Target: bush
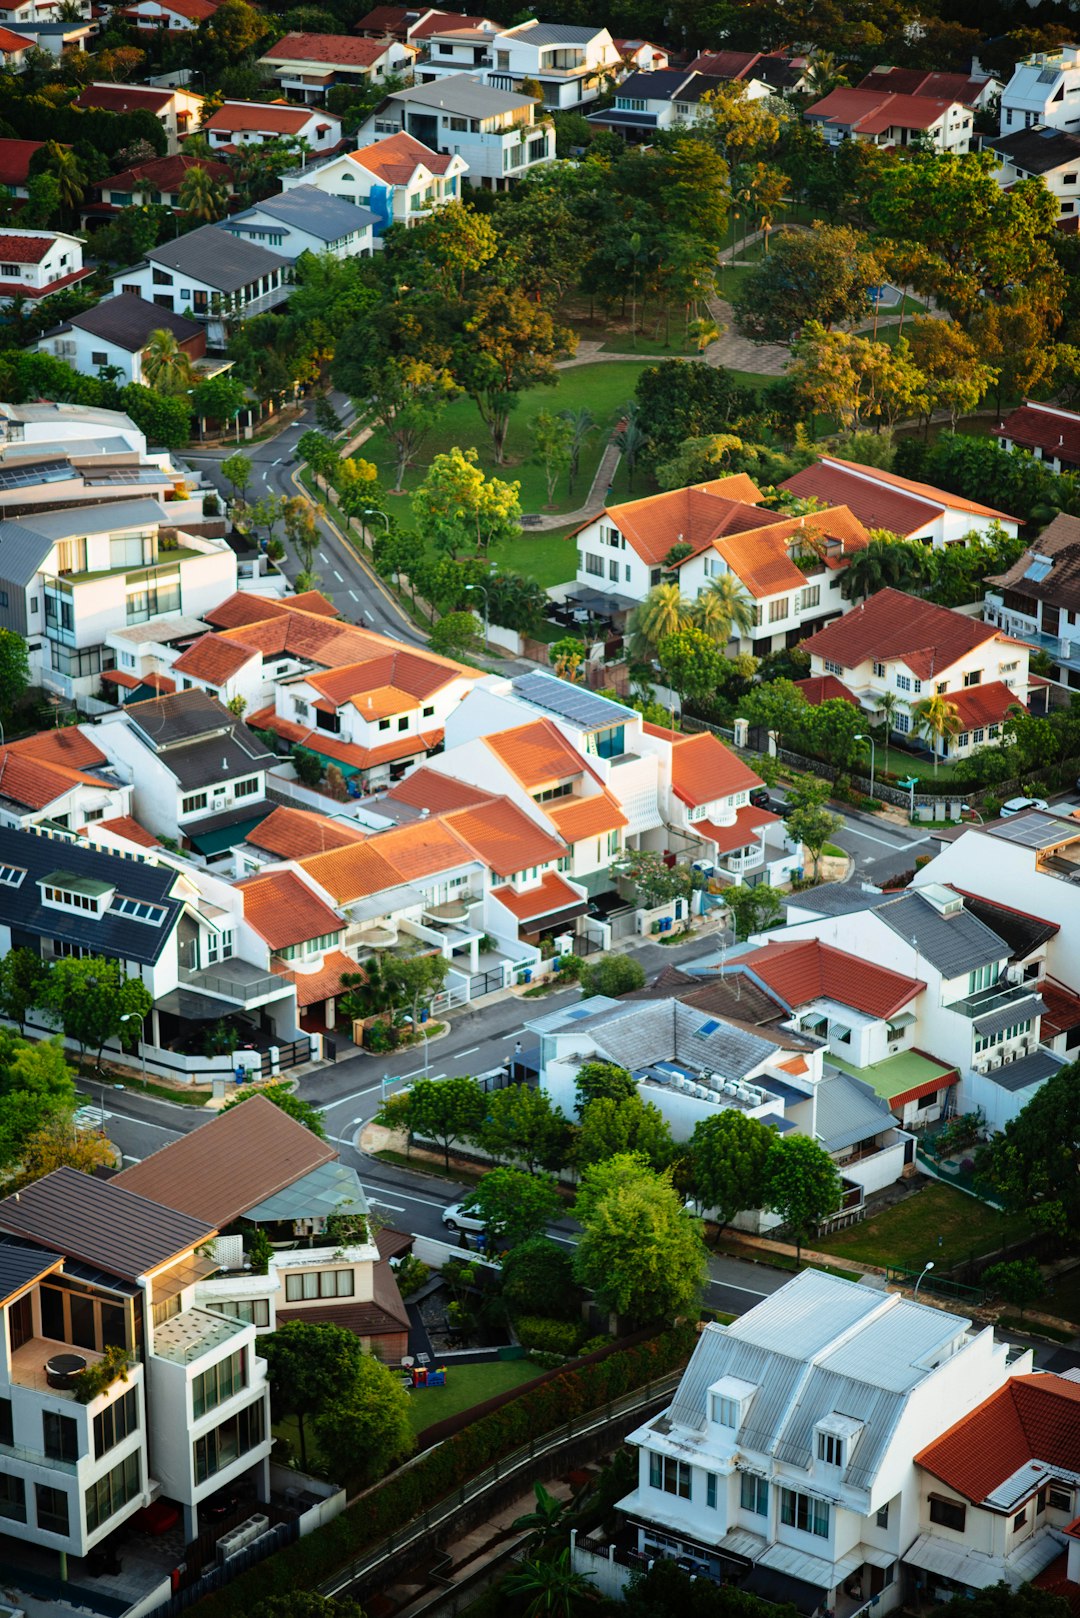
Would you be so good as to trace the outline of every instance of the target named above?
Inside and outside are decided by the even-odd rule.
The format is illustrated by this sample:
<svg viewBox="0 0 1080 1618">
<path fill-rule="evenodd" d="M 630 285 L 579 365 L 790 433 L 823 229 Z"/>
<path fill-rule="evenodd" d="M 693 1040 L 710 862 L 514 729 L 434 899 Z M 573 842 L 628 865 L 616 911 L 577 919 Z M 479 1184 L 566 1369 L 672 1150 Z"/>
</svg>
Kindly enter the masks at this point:
<svg viewBox="0 0 1080 1618">
<path fill-rule="evenodd" d="M 566 1363 L 567 1356 L 557 1353 L 536 1349 L 529 1351 L 528 1357 L 530 1361 L 543 1369 L 558 1369 Z"/>
<path fill-rule="evenodd" d="M 640 963 L 629 955 L 602 955 L 597 960 L 585 962 L 581 974 L 582 989 L 586 995 L 601 995 L 616 997 L 642 987 L 645 981 L 645 972 Z"/>
<path fill-rule="evenodd" d="M 511 1313 L 540 1313 L 547 1317 L 573 1317 L 577 1311 L 578 1290 L 573 1280 L 572 1259 L 565 1249 L 546 1237 L 540 1236 L 516 1245 L 507 1252 L 502 1264 L 502 1295 Z"/>
<path fill-rule="evenodd" d="M 385 1053 L 395 1050 L 401 1042 L 400 1032 L 397 1027 L 382 1018 L 364 1028 L 364 1046 L 374 1053 Z"/>
<path fill-rule="evenodd" d="M 214 493 L 209 493 L 203 496 L 203 515 L 207 517 L 214 517 L 220 514 L 221 508 L 218 496 Z"/>
<path fill-rule="evenodd" d="M 407 1297 L 424 1285 L 431 1273 L 430 1268 L 410 1252 L 391 1265 L 402 1297 Z"/>
<path fill-rule="evenodd" d="M 519 1341 L 526 1348 L 561 1355 L 565 1358 L 571 1358 L 577 1353 L 584 1338 L 586 1329 L 583 1322 L 560 1320 L 542 1316 L 522 1316 L 516 1318 L 514 1324 Z"/>
<path fill-rule="evenodd" d="M 602 1334 L 588 1339 L 580 1345 L 578 1352 L 581 1355 L 588 1355 L 610 1346 L 612 1339 L 608 1334 Z"/>
</svg>

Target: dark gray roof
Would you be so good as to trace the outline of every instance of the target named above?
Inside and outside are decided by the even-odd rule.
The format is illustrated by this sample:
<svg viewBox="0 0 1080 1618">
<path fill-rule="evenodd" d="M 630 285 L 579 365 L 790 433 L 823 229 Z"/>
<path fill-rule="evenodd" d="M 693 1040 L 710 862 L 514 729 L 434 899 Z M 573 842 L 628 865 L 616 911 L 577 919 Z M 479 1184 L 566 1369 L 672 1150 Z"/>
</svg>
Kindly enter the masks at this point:
<svg viewBox="0 0 1080 1618">
<path fill-rule="evenodd" d="M 897 934 L 915 947 L 919 955 L 937 969 L 943 978 L 952 979 L 977 968 L 1007 958 L 1011 953 L 1008 944 L 964 908 L 945 917 L 916 890 L 909 890 L 894 898 L 889 898 L 875 906 L 875 914 Z"/>
<path fill-rule="evenodd" d="M 184 788 L 198 787 L 264 769 L 275 757 L 259 738 L 218 700 L 195 688 L 127 706 L 125 711 L 128 721 Z M 246 804 L 243 819 L 259 813 L 260 803 Z"/>
<path fill-rule="evenodd" d="M 235 721 L 235 716 L 218 700 L 200 689 L 194 688 L 127 706 L 126 713 L 130 721 L 157 751 L 181 742 L 189 741 L 228 729 Z"/>
<path fill-rule="evenodd" d="M 816 1123 L 818 1139 L 827 1152 L 840 1151 L 894 1126 L 894 1121 L 887 1101 L 877 1095 L 867 1083 L 839 1071 L 827 1069 L 817 1091 Z M 768 1086 L 775 1087 L 770 1077 Z"/>
<path fill-rule="evenodd" d="M 741 1027 L 673 999 L 657 1001 L 641 1001 L 601 1012 L 579 1023 L 606 1057 L 634 1071 L 661 1061 L 680 1061 L 699 1071 L 711 1071 L 731 1080 L 743 1079 L 763 1062 L 775 1056 L 776 1044 L 747 1027 Z"/>
<path fill-rule="evenodd" d="M 586 730 L 615 726 L 634 717 L 634 711 L 588 690 L 539 671 L 534 671 L 513 679 L 512 684 L 514 694 L 549 713 L 555 714 Z"/>
<path fill-rule="evenodd" d="M 304 185 L 268 198 L 223 222 L 221 228 L 235 234 L 237 227 L 260 217 L 276 220 L 328 242 L 334 241 L 374 225 L 376 217 L 371 211 L 324 192 L 314 186 Z"/>
<path fill-rule="evenodd" d="M 1002 137 L 983 141 L 983 145 L 1006 158 L 1012 166 L 1028 174 L 1041 175 L 1068 164 L 1080 164 L 1080 138 L 1063 131 L 1047 128 L 1021 130 Z"/>
<path fill-rule="evenodd" d="M 50 1271 L 57 1264 L 57 1256 L 54 1252 L 6 1237 L 0 1237 L 0 1303 L 11 1297 L 17 1292 Z"/>
<path fill-rule="evenodd" d="M 209 1238 L 215 1228 L 114 1185 L 64 1166 L 0 1202 L 0 1227 L 126 1279 L 135 1280 Z"/>
<path fill-rule="evenodd" d="M 26 872 L 17 886 L 0 882 L 0 924 L 19 932 L 89 947 L 97 955 L 152 965 L 159 959 L 181 910 L 180 902 L 170 896 L 176 873 L 169 868 L 86 845 L 77 840 L 38 831 L 0 827 L 0 863 Z M 43 905 L 38 883 L 61 868 L 75 877 L 114 887 L 117 896 L 159 905 L 163 912 L 160 923 L 141 920 L 110 910 L 101 916 Z"/>
<path fill-rule="evenodd" d="M 616 93 L 619 98 L 644 99 L 648 101 L 669 101 L 698 75 L 684 70 L 662 70 L 653 72 L 635 72 L 619 85 Z"/>
<path fill-rule="evenodd" d="M 1014 959 L 1023 959 L 1058 933 L 1060 929 L 1058 923 L 1048 922 L 979 896 L 964 893 L 964 907 L 1006 942 Z"/>
<path fill-rule="evenodd" d="M 438 109 L 448 113 L 482 119 L 536 104 L 534 98 L 495 89 L 471 74 L 461 73 L 440 78 L 433 82 L 392 93 L 388 100 L 405 104 Z"/>
<path fill-rule="evenodd" d="M 121 294 L 109 298 L 64 322 L 65 327 L 79 329 L 132 353 L 140 352 L 146 345 L 152 332 L 162 329 L 171 331 L 181 343 L 201 334 L 202 327 L 190 319 L 162 308 L 134 294 Z"/>
<path fill-rule="evenodd" d="M 141 526 L 158 526 L 164 519 L 164 510 L 157 501 L 147 498 L 66 509 L 0 521 L 0 579 L 23 585 L 30 583 L 56 542 L 64 539 Z"/>
<path fill-rule="evenodd" d="M 976 1033 L 983 1036 L 995 1034 L 1015 1024 L 1031 1020 L 1047 1011 L 1046 1005 L 1038 995 L 1033 993 L 1025 998 L 1013 1000 L 1008 1004 L 973 1020 L 973 1028 Z"/>
<path fill-rule="evenodd" d="M 856 882 L 823 884 L 801 892 L 782 895 L 785 907 L 838 916 L 873 909 L 883 898 L 881 891 L 875 888 L 868 892 Z"/>
<path fill-rule="evenodd" d="M 192 277 L 222 292 L 237 291 L 264 275 L 289 266 L 290 260 L 257 244 L 243 240 L 214 225 L 206 225 L 149 251 L 146 256 L 150 262 Z"/>
<path fill-rule="evenodd" d="M 508 35 L 515 39 L 539 46 L 580 43 L 589 44 L 603 29 L 595 27 L 565 24 L 536 23 L 535 25 L 522 24 L 507 30 Z"/>
<path fill-rule="evenodd" d="M 1042 1083 L 1059 1071 L 1064 1064 L 1064 1058 L 1049 1051 L 1041 1049 L 1027 1056 L 989 1072 L 986 1076 L 990 1081 L 1007 1092 L 1014 1093 Z"/>
</svg>

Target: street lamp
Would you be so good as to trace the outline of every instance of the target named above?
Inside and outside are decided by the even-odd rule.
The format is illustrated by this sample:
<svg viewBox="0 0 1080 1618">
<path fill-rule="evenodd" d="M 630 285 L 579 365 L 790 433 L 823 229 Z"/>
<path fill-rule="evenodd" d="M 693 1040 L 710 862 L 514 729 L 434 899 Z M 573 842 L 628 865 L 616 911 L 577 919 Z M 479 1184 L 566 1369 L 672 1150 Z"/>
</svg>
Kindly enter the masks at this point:
<svg viewBox="0 0 1080 1618">
<path fill-rule="evenodd" d="M 478 584 L 466 584 L 465 588 L 466 592 L 478 591 L 484 595 L 484 643 L 486 648 L 488 644 L 489 630 L 489 600 L 487 588 Z"/>
<path fill-rule="evenodd" d="M 374 517 L 381 517 L 386 526 L 386 531 L 389 532 L 390 522 L 388 515 L 381 511 L 374 508 L 364 508 L 362 512 L 363 518 Z"/>
<path fill-rule="evenodd" d="M 135 1013 L 121 1014 L 119 1021 L 123 1022 L 134 1020 L 138 1022 L 140 1027 L 139 1044 L 143 1088 L 147 1089 L 147 1078 L 145 1058 L 145 1015 L 141 1016 Z"/>
<path fill-rule="evenodd" d="M 974 809 L 971 805 L 965 803 L 960 805 L 961 814 L 967 813 L 975 816 L 979 826 L 984 825 L 984 819 L 980 812 Z"/>
<path fill-rule="evenodd" d="M 870 791 L 870 797 L 874 799 L 876 748 L 873 736 L 866 734 L 856 734 L 853 739 L 860 742 L 868 742 L 871 750 Z"/>
<path fill-rule="evenodd" d="M 930 1259 L 924 1266 L 915 1285 L 913 1296 L 917 1296 L 920 1285 L 928 1273 L 935 1268 L 935 1262 Z"/>
</svg>

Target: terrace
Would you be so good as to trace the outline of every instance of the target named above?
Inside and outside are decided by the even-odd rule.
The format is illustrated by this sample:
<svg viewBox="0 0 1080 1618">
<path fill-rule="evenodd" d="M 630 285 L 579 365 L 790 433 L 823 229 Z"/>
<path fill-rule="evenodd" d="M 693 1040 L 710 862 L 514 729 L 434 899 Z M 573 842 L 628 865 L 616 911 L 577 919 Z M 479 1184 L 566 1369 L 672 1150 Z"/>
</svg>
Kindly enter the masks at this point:
<svg viewBox="0 0 1080 1618">
<path fill-rule="evenodd" d="M 826 1064 L 840 1069 L 867 1084 L 880 1097 L 891 1102 L 936 1080 L 941 1088 L 955 1081 L 955 1070 L 936 1059 L 912 1050 L 905 1050 L 861 1068 L 830 1051 L 826 1058 Z"/>
</svg>

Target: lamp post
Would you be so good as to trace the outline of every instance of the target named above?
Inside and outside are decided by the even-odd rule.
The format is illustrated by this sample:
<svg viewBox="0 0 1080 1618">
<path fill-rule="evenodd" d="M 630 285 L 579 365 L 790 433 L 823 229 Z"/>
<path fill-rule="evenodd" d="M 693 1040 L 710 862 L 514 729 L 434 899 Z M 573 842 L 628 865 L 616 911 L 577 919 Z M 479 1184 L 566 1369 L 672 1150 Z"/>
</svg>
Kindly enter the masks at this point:
<svg viewBox="0 0 1080 1618">
<path fill-rule="evenodd" d="M 870 791 L 870 798 L 874 797 L 876 750 L 875 740 L 872 735 L 859 733 L 852 739 L 856 741 L 869 743 L 871 750 Z"/>
<path fill-rule="evenodd" d="M 915 1285 L 913 1296 L 917 1296 L 920 1285 L 928 1273 L 935 1268 L 935 1262 L 930 1259 L 924 1266 Z"/>
<path fill-rule="evenodd" d="M 909 790 L 910 795 L 909 812 L 909 820 L 914 821 L 914 794 L 919 778 L 913 775 L 901 781 L 897 782 L 901 788 Z"/>
<path fill-rule="evenodd" d="M 139 1046 L 142 1081 L 145 1090 L 147 1086 L 147 1078 L 145 1058 L 145 1017 L 135 1013 L 121 1014 L 119 1021 L 123 1022 L 134 1020 L 138 1022 L 140 1027 Z"/>
<path fill-rule="evenodd" d="M 374 517 L 379 517 L 385 522 L 387 533 L 389 530 L 390 522 L 387 514 L 374 508 L 364 508 L 362 512 L 363 518 Z"/>
<path fill-rule="evenodd" d="M 974 809 L 971 805 L 965 803 L 960 805 L 961 814 L 967 813 L 975 816 L 979 826 L 984 825 L 984 819 L 980 812 Z"/>
<path fill-rule="evenodd" d="M 465 588 L 466 592 L 478 591 L 484 595 L 484 643 L 486 648 L 488 643 L 489 627 L 489 599 L 487 587 L 476 584 L 467 584 Z"/>
</svg>

